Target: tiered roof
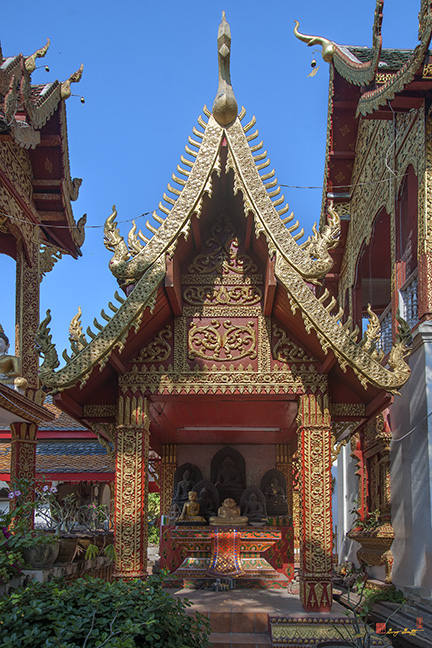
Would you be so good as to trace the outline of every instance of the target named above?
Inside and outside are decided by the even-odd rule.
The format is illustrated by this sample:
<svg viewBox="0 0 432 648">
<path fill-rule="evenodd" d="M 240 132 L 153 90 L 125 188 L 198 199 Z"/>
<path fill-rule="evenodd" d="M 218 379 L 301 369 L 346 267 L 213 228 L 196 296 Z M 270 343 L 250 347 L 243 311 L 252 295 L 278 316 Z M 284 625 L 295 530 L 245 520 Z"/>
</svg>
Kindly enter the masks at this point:
<svg viewBox="0 0 432 648">
<path fill-rule="evenodd" d="M 358 330 L 352 330 L 350 322 L 342 323 L 343 312 L 326 291 L 318 300 L 314 285 L 330 271 L 333 262 L 329 252 L 338 242 L 340 223 L 337 213 L 329 206 L 325 223 L 302 244 L 297 241 L 303 234 L 294 218 L 280 193 L 274 170 L 268 171 L 271 164 L 255 129 L 255 118 L 246 123 L 244 108 L 238 113 L 229 75 L 230 33 L 224 15 L 218 37 L 219 69 L 219 88 L 211 113 L 206 107 L 185 148 L 186 153 L 172 178 L 176 187 L 170 184 L 159 207 L 166 217 L 154 216 L 160 227 L 154 228 L 148 221 L 146 234 L 139 233 L 134 223 L 126 244 L 117 227 L 115 207 L 105 226 L 105 244 L 114 254 L 110 263 L 111 270 L 127 293 L 125 300 L 116 293 L 117 304 L 108 303 L 112 315 L 102 311 L 103 324 L 94 319 L 96 333 L 88 329 L 89 341 L 83 333 L 78 318 L 74 319 L 71 331 L 72 356 L 66 355 L 67 365 L 56 371 L 59 361 L 49 330 L 50 313 L 41 325 L 37 340 L 44 357 L 40 376 L 45 384 L 61 392 L 79 383 L 84 384 L 98 365 L 101 369 L 109 361 L 118 365 L 115 349 L 123 350 L 133 329 L 137 330 L 156 304 L 167 272 L 167 263 L 174 256 L 181 237 L 187 238 L 190 234 L 193 216 L 199 216 L 206 198 L 212 195 L 216 178 L 232 170 L 234 180 L 234 193 L 242 197 L 245 217 L 252 214 L 256 237 L 264 237 L 270 257 L 274 258 L 276 279 L 284 287 L 292 313 L 300 313 L 307 333 L 314 331 L 325 354 L 331 353 L 344 371 L 349 367 L 354 371 L 364 388 L 370 385 L 394 393 L 409 377 L 409 369 L 403 359 L 406 350 L 401 342 L 395 344 L 384 367 L 375 345 L 380 333 L 378 318 L 371 313 L 371 323 L 362 340 L 358 343 Z M 227 146 L 227 160 L 222 169 L 221 146 Z M 361 74 L 370 74 L 372 66 L 363 66 Z"/>
<path fill-rule="evenodd" d="M 33 185 L 32 200 L 37 210 L 43 234 L 47 243 L 51 243 L 62 251 L 75 257 L 81 254 L 80 249 L 84 240 L 85 215 L 76 224 L 70 203 L 76 200 L 82 180 L 78 178 L 71 179 L 69 161 L 65 101 L 71 94 L 71 84 L 81 80 L 83 65 L 64 82 L 55 81 L 50 83 L 33 85 L 30 78 L 36 67 L 36 60 L 46 55 L 50 42 L 48 38 L 47 44 L 30 56 L 26 57 L 21 54 L 14 56 L 4 57 L 0 47 L 0 139 L 6 142 L 11 140 L 24 149 L 28 149 L 33 171 Z"/>
</svg>

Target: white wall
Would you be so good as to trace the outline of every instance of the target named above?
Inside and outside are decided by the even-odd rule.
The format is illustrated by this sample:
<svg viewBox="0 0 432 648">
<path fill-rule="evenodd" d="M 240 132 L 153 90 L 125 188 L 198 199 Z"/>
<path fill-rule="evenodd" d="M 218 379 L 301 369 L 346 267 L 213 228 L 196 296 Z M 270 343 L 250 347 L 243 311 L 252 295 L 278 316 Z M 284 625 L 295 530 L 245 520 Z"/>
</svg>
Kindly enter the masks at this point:
<svg viewBox="0 0 432 648">
<path fill-rule="evenodd" d="M 390 419 L 393 436 L 391 448 L 391 477 L 392 523 L 395 533 L 392 551 L 394 558 L 393 581 L 397 587 L 412 586 L 421 588 L 421 594 L 428 597 L 432 595 L 432 460 L 432 416 L 427 415 L 432 412 L 432 323 L 426 322 L 420 326 L 414 339 L 413 350 L 409 360 L 412 375 L 401 391 L 401 397 L 396 397 L 390 412 Z"/>
<path fill-rule="evenodd" d="M 351 456 L 351 447 L 349 442 L 345 447 L 342 448 L 337 461 L 337 489 L 338 511 L 338 543 L 337 550 L 340 564 L 348 560 L 358 566 L 358 562 L 356 556 L 356 552 L 361 546 L 345 536 L 352 527 L 353 522 L 356 516 L 350 513 L 356 506 L 356 501 L 358 497 L 358 477 L 355 473 L 357 468 L 355 460 Z"/>
</svg>

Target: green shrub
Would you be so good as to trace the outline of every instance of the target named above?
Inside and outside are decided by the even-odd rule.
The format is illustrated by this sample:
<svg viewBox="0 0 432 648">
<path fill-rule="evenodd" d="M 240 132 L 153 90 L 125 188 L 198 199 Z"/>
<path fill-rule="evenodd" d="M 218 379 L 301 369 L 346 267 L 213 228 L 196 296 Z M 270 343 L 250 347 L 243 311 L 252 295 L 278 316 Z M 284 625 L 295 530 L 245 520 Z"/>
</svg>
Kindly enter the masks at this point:
<svg viewBox="0 0 432 648">
<path fill-rule="evenodd" d="M 160 508 L 160 493 L 149 493 L 148 500 L 148 539 L 149 543 L 154 544 L 159 544 L 160 529 L 158 524 L 159 520 Z"/>
<path fill-rule="evenodd" d="M 171 597 L 163 587 L 161 578 L 153 576 L 147 580 L 121 581 L 110 583 L 94 578 L 81 578 L 71 583 L 55 580 L 43 584 L 35 583 L 6 597 L 0 598 L 0 648 L 15 648 L 20 645 L 39 648 L 206 648 L 208 644 L 208 621 L 201 614 L 194 617 L 186 615 L 187 602 Z"/>
</svg>

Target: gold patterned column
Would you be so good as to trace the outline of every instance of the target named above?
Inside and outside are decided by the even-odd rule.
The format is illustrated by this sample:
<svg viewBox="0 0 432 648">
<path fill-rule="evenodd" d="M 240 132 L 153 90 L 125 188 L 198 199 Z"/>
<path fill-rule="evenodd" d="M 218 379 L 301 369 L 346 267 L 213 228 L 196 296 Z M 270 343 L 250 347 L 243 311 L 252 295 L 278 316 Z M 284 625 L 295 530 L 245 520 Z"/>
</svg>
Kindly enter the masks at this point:
<svg viewBox="0 0 432 648">
<path fill-rule="evenodd" d="M 425 123 L 426 125 L 425 166 L 423 178 L 419 178 L 419 210 L 418 233 L 418 316 L 420 321 L 432 319 L 432 293 L 431 289 L 432 281 L 432 115 L 430 109 Z"/>
<path fill-rule="evenodd" d="M 331 500 L 331 433 L 328 397 L 310 394 L 300 397 L 297 421 L 298 422 L 300 475 L 300 549 L 300 593 L 302 604 L 305 610 L 322 612 L 331 610 L 332 600 L 332 523 Z"/>
<path fill-rule="evenodd" d="M 286 492 L 288 508 L 288 512 L 292 517 L 293 511 L 293 481 L 292 458 L 290 445 L 284 444 L 276 444 L 276 469 L 284 475 L 287 490 Z"/>
<path fill-rule="evenodd" d="M 26 254 L 21 239 L 17 244 L 16 273 L 16 355 L 21 358 L 21 364 L 22 376 L 27 379 L 29 388 L 38 388 L 38 370 L 39 364 L 38 355 L 35 349 L 35 339 L 39 324 L 39 292 L 40 288 L 39 265 L 39 236 L 36 227 L 34 234 L 35 240 L 29 243 L 27 247 L 28 258 Z"/>
<path fill-rule="evenodd" d="M 34 483 L 36 472 L 36 450 L 38 425 L 26 422 L 18 422 L 10 424 L 11 434 L 11 455 L 10 476 L 11 484 L 14 485 L 17 480 L 24 479 L 29 480 Z M 33 526 L 33 520 L 29 520 L 29 525 Z M 33 500 L 33 493 L 28 498 Z"/>
<path fill-rule="evenodd" d="M 176 453 L 177 449 L 177 445 L 164 445 L 163 448 L 161 464 L 160 487 L 160 511 L 161 515 L 168 515 L 171 508 L 173 498 L 174 476 L 177 465 L 177 457 Z"/>
<path fill-rule="evenodd" d="M 126 394 L 120 396 L 118 400 L 116 438 L 115 510 L 114 533 L 117 556 L 114 575 L 118 578 L 142 578 L 147 576 L 148 515 L 149 424 L 148 401 L 140 394 Z"/>
</svg>

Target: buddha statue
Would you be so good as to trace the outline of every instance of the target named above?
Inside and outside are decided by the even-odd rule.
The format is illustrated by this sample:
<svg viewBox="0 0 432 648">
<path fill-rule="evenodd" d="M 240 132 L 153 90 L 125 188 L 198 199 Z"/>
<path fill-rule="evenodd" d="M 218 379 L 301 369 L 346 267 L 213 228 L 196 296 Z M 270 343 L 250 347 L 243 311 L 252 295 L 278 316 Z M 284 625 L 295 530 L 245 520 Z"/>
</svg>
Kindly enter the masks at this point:
<svg viewBox="0 0 432 648">
<path fill-rule="evenodd" d="M 188 501 L 188 495 L 192 490 L 195 483 L 192 478 L 191 472 L 187 468 L 183 474 L 182 480 L 178 482 L 176 492 L 173 501 L 181 505 Z"/>
<path fill-rule="evenodd" d="M 252 492 L 249 497 L 244 507 L 244 512 L 248 519 L 250 523 L 261 523 L 266 521 L 266 518 L 263 506 L 259 500 L 256 494 Z"/>
<path fill-rule="evenodd" d="M 7 354 L 10 345 L 9 340 L 5 334 L 0 324 L 0 382 L 4 384 L 13 386 L 17 391 L 24 392 L 27 386 L 27 380 L 21 376 L 20 365 L 20 361 L 19 357 Z"/>
<path fill-rule="evenodd" d="M 241 485 L 241 479 L 240 472 L 236 469 L 232 460 L 228 455 L 223 461 L 222 466 L 217 475 L 216 486 L 220 486 L 221 485 L 225 487 Z"/>
<path fill-rule="evenodd" d="M 200 510 L 200 506 L 197 500 L 197 493 L 194 491 L 190 491 L 188 494 L 188 500 L 183 506 L 182 512 L 179 518 L 179 521 L 188 522 L 206 522 L 205 518 L 199 515 Z"/>
<path fill-rule="evenodd" d="M 200 507 L 200 511 L 206 520 L 215 515 L 216 509 L 216 505 L 215 507 L 214 501 L 208 489 L 204 487 L 200 490 L 198 499 Z"/>
<path fill-rule="evenodd" d="M 248 522 L 248 516 L 241 516 L 240 508 L 233 498 L 226 498 L 223 502 L 222 506 L 218 510 L 218 516 L 210 517 L 210 525 L 215 526 L 234 526 L 232 527 L 245 526 Z"/>
<path fill-rule="evenodd" d="M 273 478 L 271 481 L 270 486 L 266 489 L 265 494 L 268 499 L 277 504 L 282 504 L 286 502 L 286 497 L 283 489 L 278 483 L 277 479 Z"/>
</svg>

